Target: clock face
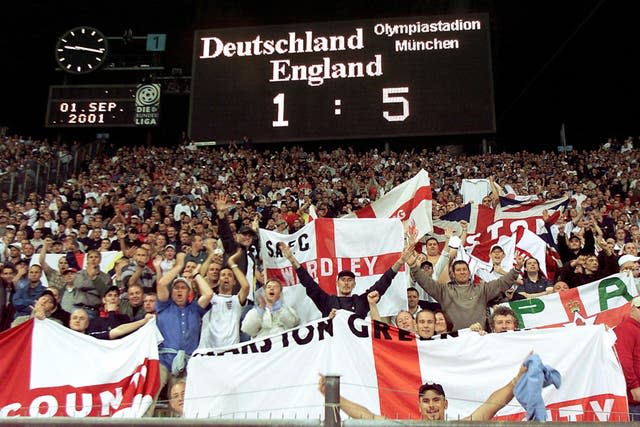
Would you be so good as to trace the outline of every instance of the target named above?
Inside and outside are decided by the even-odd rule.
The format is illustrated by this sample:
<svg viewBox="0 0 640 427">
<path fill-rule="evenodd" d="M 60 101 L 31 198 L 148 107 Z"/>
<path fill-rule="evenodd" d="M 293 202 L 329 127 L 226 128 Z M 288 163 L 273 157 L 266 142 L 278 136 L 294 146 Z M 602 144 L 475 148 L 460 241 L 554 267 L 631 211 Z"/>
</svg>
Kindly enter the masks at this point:
<svg viewBox="0 0 640 427">
<path fill-rule="evenodd" d="M 108 45 L 106 37 L 99 31 L 93 28 L 82 26 L 68 31 L 59 38 L 56 45 L 55 56 L 58 65 L 65 71 L 76 74 L 82 74 L 91 72 L 99 68 L 103 65 L 106 59 L 108 50 Z"/>
</svg>

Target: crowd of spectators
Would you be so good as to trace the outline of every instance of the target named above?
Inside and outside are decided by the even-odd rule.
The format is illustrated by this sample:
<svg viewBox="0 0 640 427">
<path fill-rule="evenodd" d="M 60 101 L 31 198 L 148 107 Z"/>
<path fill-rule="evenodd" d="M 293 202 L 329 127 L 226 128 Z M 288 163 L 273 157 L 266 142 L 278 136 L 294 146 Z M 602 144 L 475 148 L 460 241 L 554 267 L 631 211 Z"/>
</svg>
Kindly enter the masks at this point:
<svg viewBox="0 0 640 427">
<path fill-rule="evenodd" d="M 43 194 L 32 192 L 23 200 L 9 200 L 5 194 L 0 205 L 0 241 L 2 325 L 4 329 L 33 317 L 48 317 L 74 329 L 104 339 L 114 339 L 144 324 L 153 313 L 165 338 L 161 351 L 164 383 L 183 376 L 189 355 L 203 338 L 209 346 L 239 342 L 242 331 L 260 337 L 286 317 L 283 328 L 296 324 L 295 310 L 280 302 L 281 284 L 269 284 L 255 304 L 247 300 L 249 283 L 254 278 L 260 282 L 260 263 L 256 249 L 258 227 L 291 234 L 309 221 L 311 208 L 321 217 L 339 217 L 364 207 L 423 169 L 429 172 L 433 194 L 433 219 L 464 205 L 461 190 L 462 179 L 487 178 L 516 194 L 551 199 L 570 193 L 573 203 L 555 227 L 563 264 L 555 278 L 543 277 L 535 260 L 518 260 L 517 266 L 525 269 L 521 276 L 517 271 L 491 272 L 499 288 L 487 294 L 487 301 L 465 314 L 447 311 L 448 301 L 457 298 L 454 290 L 440 294 L 435 287 L 443 276 L 432 273 L 441 254 L 429 251 L 410 261 L 415 282 L 409 291 L 409 307 L 398 315 L 398 327 L 404 325 L 424 338 L 470 326 L 477 317 L 480 330 L 490 329 L 497 321 L 485 312 L 488 302 L 514 284 L 521 286 L 515 297 L 525 298 L 577 286 L 621 269 L 639 275 L 640 213 L 640 155 L 630 136 L 620 147 L 610 140 L 598 150 L 562 153 L 521 151 L 513 153 L 470 155 L 454 155 L 442 150 L 415 149 L 383 152 L 377 149 L 360 150 L 349 146 L 332 150 L 269 146 L 177 147 L 125 146 L 108 155 L 97 156 L 80 172 L 62 184 L 48 183 Z M 31 163 L 57 160 L 71 155 L 65 146 L 16 137 L 0 139 L 0 174 L 27 167 Z M 471 280 L 460 263 L 444 273 L 455 286 Z M 121 255 L 110 272 L 99 270 L 102 255 L 115 252 Z M 419 285 L 435 298 L 418 302 Z M 371 295 L 367 303 L 373 308 L 380 295 Z M 245 314 L 252 322 L 240 327 Z"/>
</svg>

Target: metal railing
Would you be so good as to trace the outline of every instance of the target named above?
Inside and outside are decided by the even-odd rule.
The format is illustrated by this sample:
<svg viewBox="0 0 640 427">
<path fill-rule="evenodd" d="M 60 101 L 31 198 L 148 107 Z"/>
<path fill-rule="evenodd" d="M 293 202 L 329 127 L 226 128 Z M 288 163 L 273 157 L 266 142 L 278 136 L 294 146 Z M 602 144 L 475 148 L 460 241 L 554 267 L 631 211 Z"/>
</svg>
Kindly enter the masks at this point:
<svg viewBox="0 0 640 427">
<path fill-rule="evenodd" d="M 60 186 L 83 168 L 86 162 L 94 158 L 102 152 L 104 146 L 102 142 L 96 140 L 95 142 L 75 145 L 67 152 L 61 151 L 57 153 L 55 160 L 43 161 L 30 160 L 20 165 L 15 165 L 15 168 L 0 176 L 0 192 L 8 194 L 8 200 L 23 202 L 33 191 L 43 197 L 49 184 Z"/>
</svg>

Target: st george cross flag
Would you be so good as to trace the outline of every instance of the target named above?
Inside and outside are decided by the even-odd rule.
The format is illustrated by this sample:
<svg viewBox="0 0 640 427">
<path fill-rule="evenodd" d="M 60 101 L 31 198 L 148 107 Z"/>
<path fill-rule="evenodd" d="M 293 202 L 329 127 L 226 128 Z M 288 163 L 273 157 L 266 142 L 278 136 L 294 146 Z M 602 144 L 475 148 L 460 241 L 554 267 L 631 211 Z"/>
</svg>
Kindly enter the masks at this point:
<svg viewBox="0 0 640 427">
<path fill-rule="evenodd" d="M 328 294 L 336 295 L 337 274 L 343 270 L 350 270 L 356 275 L 356 286 L 353 293 L 358 294 L 363 292 L 375 283 L 387 269 L 395 263 L 403 250 L 404 242 L 403 227 L 399 219 L 334 219 L 320 218 L 311 222 L 295 233 L 290 235 L 281 234 L 260 228 L 261 255 L 266 278 L 278 278 L 283 285 L 285 303 L 295 308 L 303 322 L 319 318 L 321 315 L 312 301 L 308 298 L 291 265 L 277 247 L 277 242 L 284 242 L 291 247 L 293 253 L 301 264 Z M 381 316 L 394 315 L 399 311 L 407 307 L 406 287 L 407 279 L 404 267 L 395 277 L 390 287 L 382 297 L 378 305 Z"/>
<path fill-rule="evenodd" d="M 550 421 L 627 421 L 626 382 L 612 348 L 616 334 L 600 325 L 571 328 L 555 328 L 481 335 L 473 333 L 442 340 L 418 341 L 410 334 L 384 324 L 360 318 L 346 311 L 339 311 L 334 319 L 322 319 L 280 334 L 228 348 L 195 353 L 190 360 L 185 399 L 185 416 L 189 418 L 320 418 L 324 412 L 324 398 L 318 390 L 318 373 L 340 375 L 340 395 L 367 408 L 374 413 L 395 419 L 419 419 L 417 390 L 424 382 L 434 382 L 443 386 L 448 404 L 446 419 L 454 420 L 468 416 L 496 390 L 508 384 L 517 373 L 523 361 L 532 350 L 547 364 L 558 370 L 562 376 L 561 388 L 547 387 L 542 393 Z M 514 398 L 496 415 L 498 420 L 523 420 L 526 412 Z"/>
<path fill-rule="evenodd" d="M 420 170 L 417 175 L 392 189 L 378 200 L 352 214 L 346 216 L 343 218 L 399 218 L 409 226 L 415 226 L 418 239 L 433 230 L 432 217 L 432 193 L 428 174 L 425 170 Z"/>
<path fill-rule="evenodd" d="M 519 321 L 519 328 L 538 328 L 564 325 L 569 326 L 589 324 L 605 324 L 610 327 L 616 327 L 629 312 L 629 301 L 638 294 L 633 277 L 625 273 L 621 273 L 565 291 L 526 300 L 513 301 L 505 304 L 513 309 Z"/>
<path fill-rule="evenodd" d="M 135 332 L 119 340 L 101 340 L 76 332 L 53 321 L 33 319 L 0 334 L 0 376 L 3 380 L 0 390 L 0 417 L 14 417 L 19 416 L 42 417 L 62 416 L 73 417 L 119 417 L 123 418 L 142 417 L 149 407 L 159 387 L 158 331 L 153 320 Z"/>
</svg>

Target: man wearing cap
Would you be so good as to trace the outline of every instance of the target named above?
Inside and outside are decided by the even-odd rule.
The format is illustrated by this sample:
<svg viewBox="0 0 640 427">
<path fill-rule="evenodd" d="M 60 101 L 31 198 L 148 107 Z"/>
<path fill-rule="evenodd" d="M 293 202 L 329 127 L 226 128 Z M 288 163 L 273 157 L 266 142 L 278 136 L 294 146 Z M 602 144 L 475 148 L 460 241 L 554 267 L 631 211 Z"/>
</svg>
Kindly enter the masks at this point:
<svg viewBox="0 0 640 427">
<path fill-rule="evenodd" d="M 17 243 L 12 243 L 8 245 L 8 255 L 6 261 L 7 262 L 11 263 L 12 265 L 16 265 L 22 260 L 21 251 L 20 245 Z"/>
<path fill-rule="evenodd" d="M 185 264 L 185 253 L 179 253 L 176 257 L 176 263 L 173 268 L 158 280 L 156 309 L 157 313 L 157 326 L 165 340 L 159 345 L 161 382 L 159 391 L 166 385 L 170 377 L 176 378 L 185 374 L 187 362 L 190 354 L 197 348 L 199 340 L 201 319 L 209 308 L 213 293 L 206 281 L 199 272 L 194 275 L 192 280 L 177 276 L 182 270 Z M 199 298 L 189 303 L 188 299 L 191 288 L 191 282 L 198 284 Z M 157 271 L 159 266 L 155 265 Z"/>
<path fill-rule="evenodd" d="M 443 421 L 447 420 L 445 413 L 448 406 L 448 402 L 442 385 L 436 383 L 428 382 L 418 388 L 418 406 L 420 411 L 421 419 L 431 421 Z M 521 365 L 517 375 L 504 386 L 496 390 L 477 408 L 468 416 L 461 419 L 463 420 L 476 421 L 488 421 L 492 419 L 496 413 L 509 403 L 514 397 L 513 391 L 520 378 L 526 371 L 526 367 Z M 378 420 L 387 418 L 373 413 L 370 410 L 359 404 L 340 396 L 339 401 L 340 408 L 352 418 L 357 419 L 371 419 Z M 325 380 L 324 376 L 320 375 L 319 386 L 319 390 L 324 396 L 325 390 Z"/>
<path fill-rule="evenodd" d="M 75 299 L 76 289 L 74 285 L 74 281 L 77 271 L 78 270 L 72 267 L 68 267 L 63 269 L 61 274 L 63 282 L 63 286 L 58 290 L 61 294 L 60 301 L 60 305 L 65 312 L 71 313 L 75 308 Z"/>
<path fill-rule="evenodd" d="M 503 268 L 502 264 L 505 258 L 505 253 L 502 247 L 498 245 L 494 245 L 491 249 L 489 255 L 491 265 L 490 269 L 483 268 L 479 268 L 476 273 L 480 278 L 481 280 L 486 281 L 494 280 L 508 273 L 508 271 Z"/>
<path fill-rule="evenodd" d="M 12 298 L 13 306 L 15 310 L 15 314 L 14 318 L 30 314 L 33 305 L 42 294 L 45 289 L 41 281 L 42 269 L 39 265 L 35 264 L 27 269 L 26 264 L 21 264 L 14 279 L 15 287 L 15 292 Z"/>
<path fill-rule="evenodd" d="M 630 311 L 628 317 L 619 324 L 614 330 L 617 337 L 615 346 L 623 371 L 626 382 L 629 408 L 630 421 L 640 421 L 640 297 L 638 296 L 632 299 L 630 306 Z"/>
<path fill-rule="evenodd" d="M 308 296 L 320 311 L 323 317 L 327 317 L 333 309 L 343 309 L 353 312 L 360 317 L 366 317 L 370 309 L 367 296 L 370 292 L 377 291 L 381 298 L 402 266 L 411 255 L 415 258 L 413 244 L 408 243 L 397 261 L 366 291 L 357 295 L 351 295 L 356 284 L 355 275 L 352 271 L 344 270 L 338 273 L 336 283 L 337 295 L 331 295 L 327 293 L 314 281 L 305 268 L 301 266 L 293 254 L 290 247 L 283 242 L 279 242 L 278 247 L 296 270 L 296 273 Z"/>
</svg>

